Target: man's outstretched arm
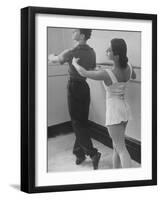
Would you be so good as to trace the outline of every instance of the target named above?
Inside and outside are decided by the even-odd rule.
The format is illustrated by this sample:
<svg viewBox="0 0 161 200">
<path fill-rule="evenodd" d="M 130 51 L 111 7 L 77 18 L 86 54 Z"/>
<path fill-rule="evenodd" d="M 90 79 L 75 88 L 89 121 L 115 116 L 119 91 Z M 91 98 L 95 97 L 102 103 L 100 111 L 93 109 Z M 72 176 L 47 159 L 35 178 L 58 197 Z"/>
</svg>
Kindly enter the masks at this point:
<svg viewBox="0 0 161 200">
<path fill-rule="evenodd" d="M 68 50 L 65 50 L 61 53 L 58 55 L 50 54 L 48 57 L 48 63 L 54 63 L 65 64 L 63 63 L 68 62 L 70 55 L 71 51 L 67 49 Z"/>
</svg>

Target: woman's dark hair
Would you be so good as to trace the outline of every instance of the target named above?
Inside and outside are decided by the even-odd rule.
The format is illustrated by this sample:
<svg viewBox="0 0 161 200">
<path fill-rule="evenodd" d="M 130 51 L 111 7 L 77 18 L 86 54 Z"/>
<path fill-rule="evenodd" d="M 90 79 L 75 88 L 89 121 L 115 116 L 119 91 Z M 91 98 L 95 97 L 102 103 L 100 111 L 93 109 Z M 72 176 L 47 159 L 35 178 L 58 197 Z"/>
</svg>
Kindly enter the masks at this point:
<svg viewBox="0 0 161 200">
<path fill-rule="evenodd" d="M 85 40 L 88 40 L 91 36 L 91 34 L 92 30 L 90 29 L 79 29 L 81 34 L 84 34 L 85 38 Z"/>
<path fill-rule="evenodd" d="M 115 38 L 111 40 L 111 44 L 112 50 L 114 54 L 115 55 L 119 55 L 119 60 L 121 68 L 126 68 L 128 60 L 127 55 L 127 47 L 126 42 L 122 39 L 119 38 Z"/>
</svg>

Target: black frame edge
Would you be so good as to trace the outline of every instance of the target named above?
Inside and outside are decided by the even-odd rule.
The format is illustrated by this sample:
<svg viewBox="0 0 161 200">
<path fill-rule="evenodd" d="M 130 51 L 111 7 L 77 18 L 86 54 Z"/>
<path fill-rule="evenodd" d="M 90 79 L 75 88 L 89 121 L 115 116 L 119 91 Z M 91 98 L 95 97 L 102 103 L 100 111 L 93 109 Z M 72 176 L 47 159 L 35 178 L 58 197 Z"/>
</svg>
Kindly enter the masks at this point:
<svg viewBox="0 0 161 200">
<path fill-rule="evenodd" d="M 30 7 L 25 8 L 21 9 L 21 190 L 25 192 L 30 193 L 34 192 L 35 184 L 35 18 L 34 13 Z"/>
<path fill-rule="evenodd" d="M 28 174 L 29 176 L 28 169 L 28 123 L 28 10 L 26 7 L 25 9 L 21 9 L 21 190 L 25 192 L 28 192 L 29 185 Z"/>
<path fill-rule="evenodd" d="M 137 19 L 142 20 L 140 19 L 147 20 L 151 20 L 157 16 L 156 14 L 143 13 L 139 13 L 123 12 L 111 11 L 99 10 L 95 10 L 77 9 L 60 8 L 54 7 L 45 7 L 27 6 L 29 7 L 24 7 L 31 10 L 35 13 L 48 14 L 56 14 L 65 15 L 82 16 L 100 17 L 118 18 L 129 19 Z"/>
<path fill-rule="evenodd" d="M 84 190 L 88 190 L 103 189 L 117 188 L 132 187 L 142 187 L 156 185 L 152 180 L 139 180 L 137 181 L 127 181 L 117 182 L 99 183 L 93 183 L 83 184 L 69 185 L 51 186 L 43 186 L 35 187 L 33 191 L 30 193 L 38 193 L 55 192 L 60 192 Z"/>
<path fill-rule="evenodd" d="M 102 183 L 69 185 L 53 186 L 47 186 L 39 187 L 35 186 L 35 14 L 51 14 L 72 15 L 76 16 L 107 17 L 120 18 L 127 19 L 152 20 L 152 41 L 153 39 L 152 48 L 152 67 L 156 66 L 152 71 L 152 81 L 153 85 L 152 87 L 153 91 L 152 100 L 152 117 L 153 115 L 152 132 L 153 136 L 152 143 L 152 154 L 153 158 L 156 157 L 157 153 L 157 104 L 157 59 L 157 15 L 155 14 L 129 13 L 105 11 L 87 10 L 65 9 L 59 8 L 35 7 L 27 7 L 21 9 L 21 190 L 28 193 L 44 192 L 65 191 L 73 190 L 98 189 L 110 188 L 123 187 L 140 186 L 157 185 L 157 160 L 153 159 L 152 163 L 152 179 L 148 180 L 130 181 L 111 183 Z"/>
</svg>

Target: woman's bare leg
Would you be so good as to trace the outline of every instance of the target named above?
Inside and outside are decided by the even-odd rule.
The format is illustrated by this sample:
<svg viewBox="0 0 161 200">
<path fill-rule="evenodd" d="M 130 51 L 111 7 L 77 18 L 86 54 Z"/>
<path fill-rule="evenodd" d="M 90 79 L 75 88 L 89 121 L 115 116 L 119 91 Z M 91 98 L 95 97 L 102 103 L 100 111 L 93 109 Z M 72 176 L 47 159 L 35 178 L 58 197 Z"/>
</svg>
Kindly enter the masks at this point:
<svg viewBox="0 0 161 200">
<path fill-rule="evenodd" d="M 121 168 L 121 163 L 119 155 L 116 150 L 114 143 L 113 146 L 113 168 Z"/>
<path fill-rule="evenodd" d="M 117 153 L 118 153 L 121 163 L 121 166 L 124 168 L 130 168 L 131 166 L 131 159 L 128 151 L 127 150 L 125 143 L 125 136 L 126 124 L 128 123 L 123 122 L 122 123 L 114 125 L 112 125 L 108 126 L 109 133 L 111 137 Z"/>
</svg>

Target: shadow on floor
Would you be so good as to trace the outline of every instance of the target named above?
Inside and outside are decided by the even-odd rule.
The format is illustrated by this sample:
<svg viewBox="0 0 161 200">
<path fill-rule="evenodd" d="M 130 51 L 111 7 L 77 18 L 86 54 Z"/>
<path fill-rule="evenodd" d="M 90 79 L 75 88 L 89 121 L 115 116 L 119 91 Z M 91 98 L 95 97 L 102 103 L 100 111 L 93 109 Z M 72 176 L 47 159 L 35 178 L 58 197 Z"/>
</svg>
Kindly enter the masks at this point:
<svg viewBox="0 0 161 200">
<path fill-rule="evenodd" d="M 15 190 L 19 190 L 20 192 L 20 185 L 16 184 L 10 184 L 10 187 L 14 188 Z"/>
</svg>

